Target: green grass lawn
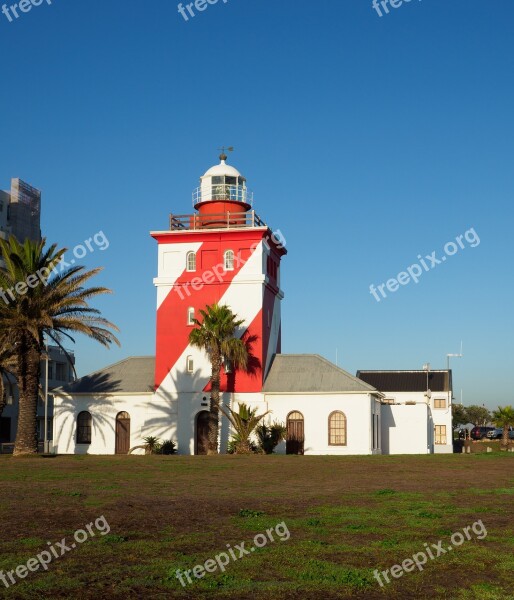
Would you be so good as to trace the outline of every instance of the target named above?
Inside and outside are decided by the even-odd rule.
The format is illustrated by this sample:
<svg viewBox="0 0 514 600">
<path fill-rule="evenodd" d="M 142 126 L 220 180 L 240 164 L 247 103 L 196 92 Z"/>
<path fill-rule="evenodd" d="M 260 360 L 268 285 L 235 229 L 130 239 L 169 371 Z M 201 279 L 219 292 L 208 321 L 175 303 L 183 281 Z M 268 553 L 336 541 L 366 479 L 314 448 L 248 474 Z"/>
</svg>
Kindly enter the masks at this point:
<svg viewBox="0 0 514 600">
<path fill-rule="evenodd" d="M 0 455 L 0 570 L 11 571 L 37 555 L 64 539 L 69 548 L 75 531 L 83 528 L 87 539 L 52 562 L 6 588 L 0 581 L 0 597 L 9 599 L 68 598 L 210 598 L 245 599 L 430 598 L 499 600 L 514 599 L 514 454 L 496 452 L 487 454 L 426 456 L 326 457 L 268 456 L 172 457 L 155 456 L 29 458 L 24 460 Z M 373 575 L 374 569 L 387 570 L 442 540 L 448 550 L 451 535 L 481 520 L 488 534 L 481 540 L 469 529 L 470 539 L 417 569 L 381 587 Z M 253 537 L 269 530 L 274 540 L 227 564 L 224 573 L 218 568 L 198 579 L 190 574 L 193 583 L 183 587 L 176 577 L 176 570 L 187 571 L 231 549 L 238 558 L 237 545 L 254 546 Z M 94 524 L 103 515 L 111 530 L 103 536 Z M 275 526 L 283 522 L 290 536 L 279 537 Z M 84 527 L 92 522 L 93 537 Z"/>
</svg>

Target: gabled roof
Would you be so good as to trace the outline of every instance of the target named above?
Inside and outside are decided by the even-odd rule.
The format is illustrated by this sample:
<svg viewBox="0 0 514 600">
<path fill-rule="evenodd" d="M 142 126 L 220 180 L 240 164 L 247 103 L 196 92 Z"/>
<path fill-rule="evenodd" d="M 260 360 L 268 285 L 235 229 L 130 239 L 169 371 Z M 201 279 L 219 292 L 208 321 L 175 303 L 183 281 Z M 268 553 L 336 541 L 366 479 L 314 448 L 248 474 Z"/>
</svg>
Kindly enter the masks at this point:
<svg viewBox="0 0 514 600">
<path fill-rule="evenodd" d="M 382 392 L 427 392 L 427 372 L 423 370 L 397 371 L 386 371 L 360 370 L 356 373 L 358 378 L 373 386 Z M 452 372 L 445 370 L 439 370 L 435 371 L 429 371 L 428 380 L 428 388 L 433 392 L 447 392 L 451 389 L 452 383 Z"/>
<path fill-rule="evenodd" d="M 155 356 L 144 356 L 142 357 L 130 357 L 79 379 L 54 390 L 55 394 L 73 394 L 146 393 L 154 391 Z"/>
<path fill-rule="evenodd" d="M 365 392 L 369 393 L 376 392 L 375 388 L 333 364 L 321 356 L 314 354 L 303 354 L 295 355 L 279 354 L 274 357 L 273 362 L 265 381 L 263 388 L 263 393 L 310 393 Z"/>
</svg>

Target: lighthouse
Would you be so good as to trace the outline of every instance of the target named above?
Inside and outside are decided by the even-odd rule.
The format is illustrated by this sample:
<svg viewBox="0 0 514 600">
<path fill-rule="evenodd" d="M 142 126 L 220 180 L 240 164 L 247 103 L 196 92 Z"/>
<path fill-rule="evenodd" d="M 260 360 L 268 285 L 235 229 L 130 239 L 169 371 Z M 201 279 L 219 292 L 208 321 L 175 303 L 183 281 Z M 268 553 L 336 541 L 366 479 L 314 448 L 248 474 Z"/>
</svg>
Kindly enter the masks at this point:
<svg viewBox="0 0 514 600">
<path fill-rule="evenodd" d="M 195 436 L 191 432 L 199 411 L 207 406 L 211 366 L 206 352 L 189 345 L 189 335 L 194 325 L 193 318 L 201 319 L 200 310 L 214 303 L 227 305 L 244 323 L 239 335 L 246 333 L 252 337 L 252 367 L 248 372 L 234 371 L 228 363 L 223 365 L 221 387 L 224 402 L 247 402 L 261 399 L 262 386 L 273 357 L 281 351 L 281 301 L 284 296 L 280 286 L 280 264 L 286 252 L 283 235 L 273 232 L 253 208 L 253 195 L 247 185 L 247 180 L 237 169 L 227 163 L 227 156 L 222 152 L 219 163 L 206 171 L 192 195 L 193 212 L 189 214 L 170 214 L 169 230 L 150 233 L 158 244 L 158 271 L 154 282 L 157 292 L 155 382 L 156 412 L 168 411 L 177 423 L 179 445 L 188 444 Z"/>
</svg>

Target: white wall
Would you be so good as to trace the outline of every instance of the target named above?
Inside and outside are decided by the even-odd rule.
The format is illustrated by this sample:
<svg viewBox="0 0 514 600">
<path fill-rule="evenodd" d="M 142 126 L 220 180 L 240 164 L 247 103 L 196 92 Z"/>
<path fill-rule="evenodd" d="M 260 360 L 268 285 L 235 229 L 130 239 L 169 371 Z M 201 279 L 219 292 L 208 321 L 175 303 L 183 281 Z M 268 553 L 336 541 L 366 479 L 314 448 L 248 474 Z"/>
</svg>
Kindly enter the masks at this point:
<svg viewBox="0 0 514 600">
<path fill-rule="evenodd" d="M 176 404 L 161 402 L 151 394 L 129 394 L 125 395 L 106 395 L 98 396 L 76 395 L 72 398 L 68 396 L 55 396 L 54 409 L 54 451 L 60 454 L 115 454 L 115 426 L 118 413 L 124 411 L 129 413 L 131 420 L 131 447 L 143 444 L 143 438 L 152 435 L 164 440 L 172 439 L 176 440 Z M 88 411 L 92 416 L 92 439 L 89 445 L 76 444 L 76 422 L 78 414 L 83 411 Z"/>
<path fill-rule="evenodd" d="M 432 423 L 429 412 L 429 408 L 426 404 L 404 405 L 385 405 L 381 406 L 382 417 L 381 421 L 382 435 L 382 454 L 426 454 L 432 452 L 430 434 Z"/>
<path fill-rule="evenodd" d="M 434 453 L 453 453 L 453 436 L 452 423 L 451 404 L 449 405 L 448 400 L 449 396 L 448 392 L 432 392 L 431 398 L 429 402 L 429 406 L 434 429 L 436 425 L 444 425 L 446 428 L 446 444 L 434 444 Z M 426 404 L 427 400 L 424 392 L 387 392 L 385 394 L 387 399 L 394 399 L 396 403 L 404 403 L 408 401 L 413 401 L 419 404 Z M 435 408 L 435 399 L 445 399 L 445 408 Z M 431 435 L 433 438 L 434 432 L 432 429 Z"/>
<path fill-rule="evenodd" d="M 295 411 L 301 412 L 304 417 L 304 432 L 305 438 L 304 451 L 306 455 L 322 455 L 326 454 L 339 455 L 380 454 L 380 447 L 372 449 L 372 413 L 380 414 L 380 405 L 370 393 L 354 393 L 344 394 L 339 394 L 266 394 L 265 399 L 271 412 L 270 421 L 277 420 L 285 423 L 290 412 Z M 347 446 L 329 446 L 328 441 L 328 416 L 335 410 L 343 411 L 347 420 Z M 276 448 L 277 453 L 285 453 L 285 442 Z"/>
</svg>

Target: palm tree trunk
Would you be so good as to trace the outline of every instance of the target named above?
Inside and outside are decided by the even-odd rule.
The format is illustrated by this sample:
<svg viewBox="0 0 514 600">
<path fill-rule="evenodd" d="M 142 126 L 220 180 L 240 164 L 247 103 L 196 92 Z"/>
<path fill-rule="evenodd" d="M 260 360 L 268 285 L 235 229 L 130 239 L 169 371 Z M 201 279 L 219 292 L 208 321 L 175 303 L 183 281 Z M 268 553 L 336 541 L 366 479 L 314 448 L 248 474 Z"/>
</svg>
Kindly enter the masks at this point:
<svg viewBox="0 0 514 600">
<path fill-rule="evenodd" d="M 3 373 L 0 372 L 0 418 L 2 414 L 5 407 L 7 403 L 7 399 L 5 393 L 5 386 L 4 382 Z"/>
<path fill-rule="evenodd" d="M 214 455 L 218 453 L 218 441 L 219 419 L 220 391 L 221 352 L 216 348 L 212 353 L 211 358 L 211 392 L 209 416 L 208 447 L 207 455 Z"/>
<path fill-rule="evenodd" d="M 502 447 L 507 448 L 509 444 L 509 427 L 508 425 L 504 425 L 502 435 L 502 444 L 501 442 Z"/>
<path fill-rule="evenodd" d="M 35 341 L 24 333 L 16 346 L 17 354 L 17 377 L 19 389 L 19 408 L 17 432 L 13 456 L 38 454 L 37 434 L 37 406 L 39 386 L 41 353 Z"/>
</svg>

